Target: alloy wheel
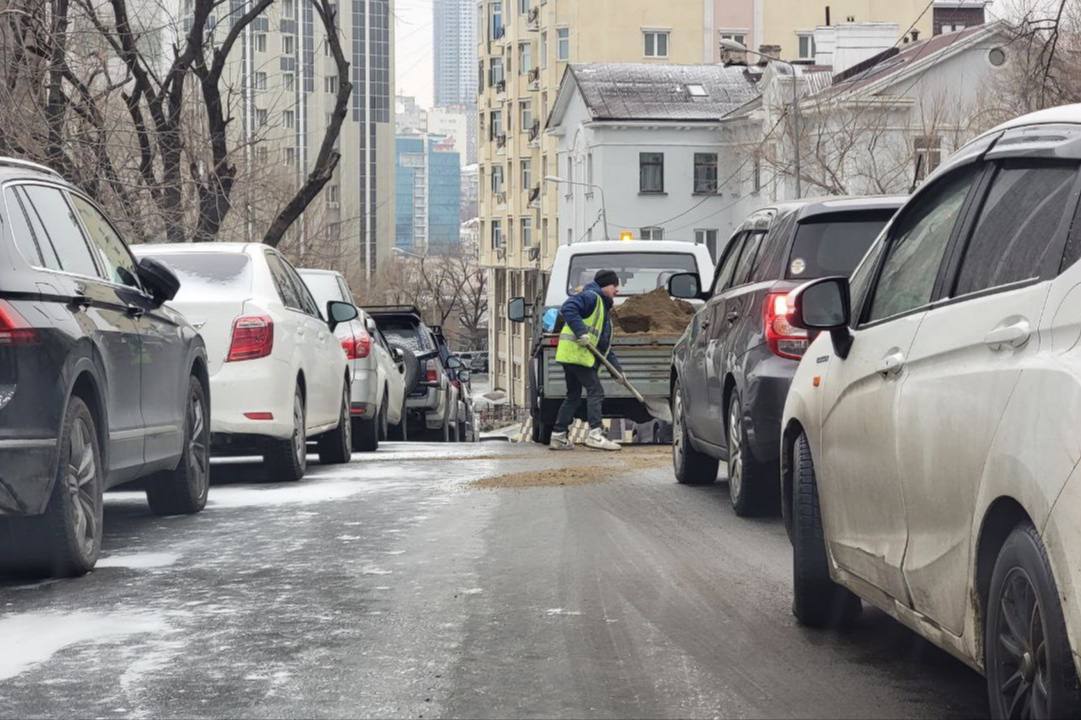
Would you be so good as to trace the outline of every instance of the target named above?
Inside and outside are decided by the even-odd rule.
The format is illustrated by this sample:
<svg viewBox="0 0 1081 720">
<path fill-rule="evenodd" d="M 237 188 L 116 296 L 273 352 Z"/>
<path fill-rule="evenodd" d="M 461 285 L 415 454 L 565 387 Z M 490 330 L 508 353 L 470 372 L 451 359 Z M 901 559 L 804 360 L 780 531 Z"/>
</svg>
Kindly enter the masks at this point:
<svg viewBox="0 0 1081 720">
<path fill-rule="evenodd" d="M 207 440 L 207 429 L 205 407 L 199 396 L 193 391 L 189 407 L 188 420 L 190 431 L 188 454 L 188 462 L 189 476 L 198 497 L 203 498 L 208 491 L 209 481 L 209 444 Z"/>
<path fill-rule="evenodd" d="M 734 500 L 740 496 L 742 488 L 742 477 L 743 471 L 740 422 L 740 406 L 737 399 L 733 399 L 730 403 L 729 410 L 728 453 L 728 470 L 730 497 Z"/>
<path fill-rule="evenodd" d="M 677 386 L 673 395 L 673 416 L 675 421 L 673 424 L 673 458 L 675 466 L 679 468 L 683 466 L 685 450 L 684 446 L 685 438 L 685 419 L 683 413 L 683 402 L 681 396 L 680 390 Z"/>
<path fill-rule="evenodd" d="M 299 394 L 294 398 L 294 412 L 293 419 L 294 423 L 293 442 L 293 447 L 294 453 L 298 467 L 306 467 L 307 449 L 306 431 L 305 424 L 303 402 Z"/>
<path fill-rule="evenodd" d="M 83 418 L 76 418 L 69 438 L 68 463 L 65 479 L 66 488 L 71 496 L 71 505 L 77 541 L 83 554 L 88 557 L 93 555 L 97 539 L 98 521 L 96 484 L 97 468 L 90 428 Z"/>
<path fill-rule="evenodd" d="M 1033 582 L 1023 568 L 1016 567 L 1010 570 L 1003 584 L 1000 602 L 1001 623 L 997 637 L 990 641 L 997 642 L 1003 652 L 996 653 L 999 702 L 1006 718 L 1042 718 L 1048 716 L 1048 659 L 1043 617 Z"/>
<path fill-rule="evenodd" d="M 352 422 L 350 414 L 350 396 L 348 386 L 344 393 L 343 401 L 340 419 L 340 426 L 342 430 L 344 447 L 351 451 L 353 446 L 352 443 Z"/>
</svg>

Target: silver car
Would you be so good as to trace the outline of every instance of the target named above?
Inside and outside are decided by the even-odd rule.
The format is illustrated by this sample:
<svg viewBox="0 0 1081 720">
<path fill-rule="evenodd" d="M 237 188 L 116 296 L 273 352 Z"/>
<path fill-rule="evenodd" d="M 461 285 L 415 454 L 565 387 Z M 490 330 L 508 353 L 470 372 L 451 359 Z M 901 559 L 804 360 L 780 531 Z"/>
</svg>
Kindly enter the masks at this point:
<svg viewBox="0 0 1081 720">
<path fill-rule="evenodd" d="M 404 439 L 405 427 L 403 420 L 405 407 L 407 372 L 402 351 L 390 345 L 370 316 L 359 308 L 357 320 L 339 325 L 335 331 L 348 358 L 352 369 L 351 402 L 353 449 L 362 452 L 376 451 L 380 441 L 389 437 L 392 425 Z M 342 275 L 333 271 L 302 268 L 299 272 L 321 308 L 330 300 L 355 303 L 354 297 Z"/>
</svg>

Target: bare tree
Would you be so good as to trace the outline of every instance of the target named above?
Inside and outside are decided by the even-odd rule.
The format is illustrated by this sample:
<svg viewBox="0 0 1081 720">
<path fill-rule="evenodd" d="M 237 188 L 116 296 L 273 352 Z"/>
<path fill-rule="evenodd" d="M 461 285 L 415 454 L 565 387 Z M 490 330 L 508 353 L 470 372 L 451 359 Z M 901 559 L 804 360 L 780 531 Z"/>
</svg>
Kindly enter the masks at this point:
<svg viewBox="0 0 1081 720">
<path fill-rule="evenodd" d="M 1081 4 L 1067 0 L 1057 0 L 1052 4 L 1030 0 L 1020 0 L 1004 12 L 1010 16 L 1011 41 L 1008 47 L 1010 59 L 1005 76 L 998 90 L 1000 116 L 1010 116 L 1054 106 L 1081 101 Z"/>
</svg>

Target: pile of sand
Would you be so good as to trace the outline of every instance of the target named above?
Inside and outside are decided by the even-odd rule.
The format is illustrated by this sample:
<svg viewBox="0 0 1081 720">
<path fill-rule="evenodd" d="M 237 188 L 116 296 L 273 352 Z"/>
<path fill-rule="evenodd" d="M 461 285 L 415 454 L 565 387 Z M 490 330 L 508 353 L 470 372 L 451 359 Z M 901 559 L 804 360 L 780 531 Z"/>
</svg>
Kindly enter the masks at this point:
<svg viewBox="0 0 1081 720">
<path fill-rule="evenodd" d="M 481 478 L 468 484 L 475 489 L 515 489 L 540 487 L 579 486 L 608 482 L 622 475 L 648 469 L 667 466 L 671 461 L 671 446 L 627 446 L 617 455 L 606 456 L 609 461 L 603 465 L 576 465 L 572 462 L 561 467 L 541 470 L 512 472 Z M 581 454 L 588 451 L 580 450 L 569 455 Z"/>
<path fill-rule="evenodd" d="M 619 334 L 681 334 L 689 323 L 695 312 L 695 306 L 685 301 L 672 298 L 663 287 L 647 293 L 630 297 L 613 311 L 613 330 Z"/>
</svg>

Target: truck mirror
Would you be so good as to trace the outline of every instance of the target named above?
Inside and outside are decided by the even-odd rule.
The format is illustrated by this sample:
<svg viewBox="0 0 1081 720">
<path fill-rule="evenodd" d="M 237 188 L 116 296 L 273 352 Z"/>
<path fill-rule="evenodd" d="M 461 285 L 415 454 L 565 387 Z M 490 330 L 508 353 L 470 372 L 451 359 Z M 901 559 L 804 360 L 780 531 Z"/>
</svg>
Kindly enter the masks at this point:
<svg viewBox="0 0 1081 720">
<path fill-rule="evenodd" d="M 520 323 L 525 321 L 528 318 L 525 299 L 524 297 L 516 297 L 508 300 L 507 313 L 508 319 L 513 322 Z"/>
</svg>

